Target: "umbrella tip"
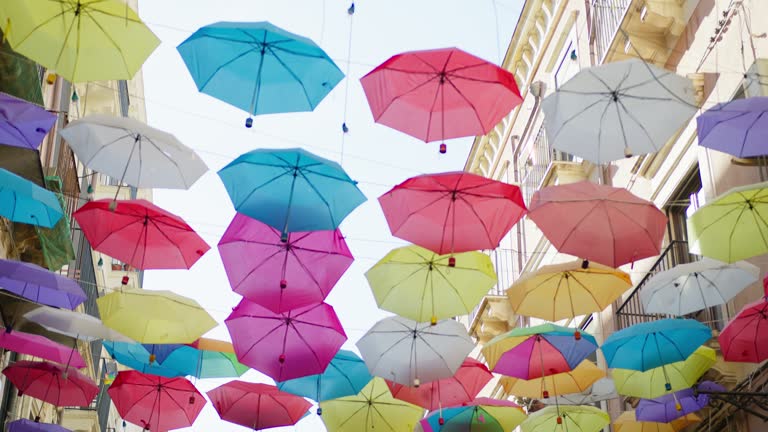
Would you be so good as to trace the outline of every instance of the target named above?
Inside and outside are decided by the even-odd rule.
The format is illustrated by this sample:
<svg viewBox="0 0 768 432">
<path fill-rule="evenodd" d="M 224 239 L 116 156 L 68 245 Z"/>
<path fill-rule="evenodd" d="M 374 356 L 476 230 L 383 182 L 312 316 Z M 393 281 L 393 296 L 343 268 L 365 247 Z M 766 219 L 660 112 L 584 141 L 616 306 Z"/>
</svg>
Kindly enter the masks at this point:
<svg viewBox="0 0 768 432">
<path fill-rule="evenodd" d="M 413 387 L 418 388 L 420 387 L 420 380 L 419 378 L 415 378 L 413 382 Z"/>
<path fill-rule="evenodd" d="M 625 158 L 630 158 L 634 155 L 633 154 L 629 147 L 625 147 L 624 150 L 624 154 Z"/>
<path fill-rule="evenodd" d="M 587 270 L 589 266 L 589 261 L 588 259 L 584 259 L 581 265 L 581 268 Z"/>
<path fill-rule="evenodd" d="M 288 234 L 287 232 L 283 232 L 281 235 L 280 241 L 284 243 L 287 243 L 288 241 Z"/>
<path fill-rule="evenodd" d="M 455 267 L 456 265 L 456 258 L 454 257 L 450 257 L 448 261 L 448 266 L 451 267 Z"/>
<path fill-rule="evenodd" d="M 108 209 L 113 212 L 116 211 L 117 206 L 117 202 L 116 200 L 112 200 L 109 204 Z"/>
<path fill-rule="evenodd" d="M 316 411 L 316 413 L 318 416 L 322 416 L 322 408 L 320 407 L 318 407 Z"/>
<path fill-rule="evenodd" d="M 287 288 L 287 281 L 283 279 L 283 280 L 280 281 L 280 288 L 283 289 Z"/>
<path fill-rule="evenodd" d="M 355 5 L 353 1 L 347 10 L 347 12 L 349 15 L 353 15 L 355 12 Z"/>
<path fill-rule="evenodd" d="M 342 123 L 342 129 L 343 133 L 348 133 L 349 131 L 349 129 L 346 123 L 344 123 L 346 122 Z"/>
<path fill-rule="evenodd" d="M 445 143 L 441 143 L 439 149 L 439 153 L 441 154 L 445 154 L 447 151 L 447 145 Z"/>
<path fill-rule="evenodd" d="M 286 359 L 286 358 L 285 354 L 281 354 L 278 359 L 278 360 L 280 364 L 284 364 Z"/>
<path fill-rule="evenodd" d="M 156 360 L 156 355 L 154 354 L 150 354 L 149 359 L 150 364 L 154 363 Z"/>
<path fill-rule="evenodd" d="M 438 422 L 440 426 L 443 426 L 445 423 L 445 419 L 441 416 L 440 418 L 439 416 Z"/>
<path fill-rule="evenodd" d="M 582 337 L 581 332 L 577 330 L 576 332 L 575 330 L 574 336 L 575 340 L 580 341 Z"/>
<path fill-rule="evenodd" d="M 549 394 L 548 390 L 543 390 L 542 395 L 544 399 L 548 399 L 550 395 Z"/>
<path fill-rule="evenodd" d="M 35 423 L 39 423 L 41 419 L 40 416 L 36 416 L 34 420 Z"/>
<path fill-rule="evenodd" d="M 667 382 L 666 384 L 665 382 L 665 390 L 667 391 L 671 391 L 672 389 L 671 383 Z"/>
<path fill-rule="evenodd" d="M 430 325 L 433 326 L 435 326 L 437 324 L 437 320 L 438 321 L 436 316 L 432 316 L 430 321 Z"/>
<path fill-rule="evenodd" d="M 252 117 L 248 117 L 245 122 L 245 127 L 247 128 L 251 128 L 253 124 L 253 119 Z"/>
</svg>

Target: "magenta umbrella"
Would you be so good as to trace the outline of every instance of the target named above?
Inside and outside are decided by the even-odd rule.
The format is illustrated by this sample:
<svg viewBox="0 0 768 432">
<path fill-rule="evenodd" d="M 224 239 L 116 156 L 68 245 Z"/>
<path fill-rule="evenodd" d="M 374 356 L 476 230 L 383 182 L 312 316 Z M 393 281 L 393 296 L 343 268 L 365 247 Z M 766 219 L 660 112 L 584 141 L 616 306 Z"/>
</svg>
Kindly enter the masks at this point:
<svg viewBox="0 0 768 432">
<path fill-rule="evenodd" d="M 322 302 L 354 260 L 339 230 L 330 231 L 290 232 L 286 242 L 281 241 L 281 231 L 241 214 L 237 214 L 228 227 L 218 246 L 231 287 L 236 293 L 277 313 Z"/>
<path fill-rule="evenodd" d="M 54 362 L 78 368 L 84 368 L 86 364 L 77 350 L 73 348 L 65 346 L 38 335 L 6 329 L 4 332 L 0 333 L 0 348 L 37 357 Z"/>
<path fill-rule="evenodd" d="M 333 308 L 325 303 L 318 304 L 281 313 L 275 313 L 244 298 L 225 321 L 232 339 L 236 355 L 240 362 L 265 374 L 277 381 L 284 381 L 296 378 L 323 373 L 326 368 L 347 338 Z"/>
</svg>

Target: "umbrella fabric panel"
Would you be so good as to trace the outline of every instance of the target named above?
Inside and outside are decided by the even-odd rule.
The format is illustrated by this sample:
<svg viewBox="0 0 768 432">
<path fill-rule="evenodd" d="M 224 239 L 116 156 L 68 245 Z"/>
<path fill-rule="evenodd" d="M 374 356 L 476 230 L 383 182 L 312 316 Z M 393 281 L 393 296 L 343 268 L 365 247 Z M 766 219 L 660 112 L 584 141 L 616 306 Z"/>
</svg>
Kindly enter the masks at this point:
<svg viewBox="0 0 768 432">
<path fill-rule="evenodd" d="M 255 430 L 292 425 L 300 420 L 312 405 L 302 398 L 285 392 L 279 391 L 276 387 L 262 384 L 239 381 L 232 381 L 207 392 L 208 396 L 221 419 L 233 423 Z"/>
<path fill-rule="evenodd" d="M 99 339 L 114 340 L 126 342 L 132 342 L 129 338 L 105 326 L 100 319 L 86 314 L 67 310 L 48 307 L 40 307 L 25 314 L 24 318 L 42 326 L 47 330 L 82 340 L 91 341 Z"/>
<path fill-rule="evenodd" d="M 14 386 L 18 389 L 20 394 L 36 398 L 49 403 L 58 407 L 69 406 L 89 407 L 100 390 L 92 380 L 77 370 L 45 362 L 18 361 L 4 369 L 3 373 Z"/>
<path fill-rule="evenodd" d="M 55 194 L 5 169 L 0 168 L 0 215 L 14 222 L 24 223 L 52 229 L 64 214 L 59 201 Z"/>
<path fill-rule="evenodd" d="M 763 299 L 747 305 L 731 320 L 721 332 L 718 339 L 724 359 L 728 361 L 758 363 L 768 358 L 768 299 Z"/>
<path fill-rule="evenodd" d="M 603 378 L 596 381 L 585 391 L 577 393 L 566 394 L 549 398 L 541 402 L 547 405 L 589 405 L 619 397 L 612 378 Z"/>
<path fill-rule="evenodd" d="M 363 360 L 351 351 L 340 350 L 331 361 L 323 373 L 276 383 L 277 388 L 282 391 L 311 399 L 318 402 L 354 395 L 360 392 L 373 378 L 370 374 Z"/>
<path fill-rule="evenodd" d="M 522 408 L 510 401 L 493 399 L 483 397 L 459 406 L 451 406 L 431 412 L 423 419 L 419 423 L 424 431 L 436 431 L 457 432 L 468 431 L 501 432 L 512 431 L 527 418 Z"/>
<path fill-rule="evenodd" d="M 7 431 L 10 432 L 71 432 L 70 430 L 56 424 L 42 423 L 26 419 L 20 419 L 15 421 L 7 423 Z"/>
<path fill-rule="evenodd" d="M 0 288 L 35 302 L 52 306 L 69 309 L 74 309 L 86 300 L 87 296 L 75 280 L 56 274 L 34 264 L 11 260 L 0 259 Z"/>
<path fill-rule="evenodd" d="M 653 399 L 641 399 L 636 408 L 635 414 L 638 421 L 647 421 L 664 423 L 668 423 L 678 418 L 683 417 L 690 413 L 694 413 L 702 409 L 708 405 L 710 397 L 706 394 L 695 394 L 691 388 L 678 391 L 673 394 L 666 395 Z"/>
<path fill-rule="evenodd" d="M 53 126 L 57 118 L 56 114 L 48 112 L 45 108 L 4 93 L 0 93 L 0 144 L 31 149 L 37 149 L 48 132 Z"/>
<path fill-rule="evenodd" d="M 702 421 L 696 414 L 689 414 L 683 417 L 676 419 L 669 423 L 651 422 L 636 420 L 636 411 L 627 411 L 623 413 L 614 421 L 613 428 L 615 432 L 677 432 Z"/>
<path fill-rule="evenodd" d="M 571 371 L 528 380 L 524 380 L 512 377 L 502 377 L 500 382 L 506 393 L 520 397 L 524 397 L 536 399 L 545 399 L 544 395 L 555 396 L 576 393 L 585 391 L 598 380 L 606 376 L 605 371 L 599 368 L 593 363 L 588 360 L 585 360 Z"/>
<path fill-rule="evenodd" d="M 697 133 L 699 145 L 733 155 L 739 158 L 749 158 L 768 154 L 768 148 L 765 143 L 765 138 L 768 133 L 768 97 L 758 96 L 717 104 L 697 117 Z"/>
<path fill-rule="evenodd" d="M 0 332 L 0 348 L 40 358 L 79 369 L 87 366 L 85 362 L 76 348 L 68 347 L 52 341 L 42 336 L 7 329 L 3 332 Z"/>
<path fill-rule="evenodd" d="M 244 374 L 249 368 L 238 361 L 236 355 L 233 353 L 200 350 L 187 346 L 183 346 L 169 354 L 165 360 L 161 362 L 161 366 L 173 369 L 185 367 L 192 371 L 189 375 L 203 379 L 210 378 L 217 378 L 238 377 Z"/>
<path fill-rule="evenodd" d="M 156 362 L 150 362 L 151 353 L 142 344 L 125 342 L 109 341 L 104 341 L 103 345 L 112 358 L 124 366 L 131 368 L 142 373 L 164 377 L 172 378 L 193 375 L 194 369 L 194 365 L 186 365 L 180 368 L 176 365 L 172 367 L 165 366 Z"/>
<path fill-rule="evenodd" d="M 565 406 L 559 407 L 553 406 L 549 406 L 530 414 L 526 420 L 521 426 L 522 432 L 547 432 L 554 431 L 558 429 L 567 430 L 577 430 L 581 432 L 597 432 L 609 425 L 611 420 L 609 415 L 598 408 L 589 406 Z"/>
</svg>

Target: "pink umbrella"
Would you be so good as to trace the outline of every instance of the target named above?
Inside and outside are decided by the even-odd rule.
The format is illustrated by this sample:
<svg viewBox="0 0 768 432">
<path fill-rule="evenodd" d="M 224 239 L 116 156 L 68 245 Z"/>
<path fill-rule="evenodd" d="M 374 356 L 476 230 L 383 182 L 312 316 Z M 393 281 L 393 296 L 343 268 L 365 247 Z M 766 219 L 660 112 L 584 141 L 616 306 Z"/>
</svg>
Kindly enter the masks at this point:
<svg viewBox="0 0 768 432">
<path fill-rule="evenodd" d="M 225 321 L 231 336 L 237 358 L 240 362 L 265 374 L 277 381 L 284 381 L 305 376 L 322 373 L 343 344 L 348 339 L 332 307 L 326 303 L 322 303 L 277 314 L 255 303 L 243 299 Z"/>
<path fill-rule="evenodd" d="M 584 181 L 575 183 L 546 187 L 534 193 L 529 206 L 529 216 L 559 252 L 576 256 L 615 268 L 641 259 L 659 254 L 666 227 L 667 218 L 654 204 L 634 195 L 627 190 Z"/>
<path fill-rule="evenodd" d="M 237 214 L 219 243 L 218 247 L 232 289 L 240 295 L 277 313 L 322 302 L 354 260 L 339 230 L 289 233 L 287 242 L 281 241 L 281 231 L 241 214 Z"/>
<path fill-rule="evenodd" d="M 6 329 L 5 332 L 0 333 L 0 348 L 36 357 L 77 368 L 85 368 L 86 364 L 77 350 L 52 341 L 42 336 Z"/>
<path fill-rule="evenodd" d="M 717 338 L 725 361 L 759 363 L 768 358 L 768 289 L 768 276 L 764 281 L 764 287 L 765 295 L 763 299 L 746 305 L 726 326 Z"/>
</svg>

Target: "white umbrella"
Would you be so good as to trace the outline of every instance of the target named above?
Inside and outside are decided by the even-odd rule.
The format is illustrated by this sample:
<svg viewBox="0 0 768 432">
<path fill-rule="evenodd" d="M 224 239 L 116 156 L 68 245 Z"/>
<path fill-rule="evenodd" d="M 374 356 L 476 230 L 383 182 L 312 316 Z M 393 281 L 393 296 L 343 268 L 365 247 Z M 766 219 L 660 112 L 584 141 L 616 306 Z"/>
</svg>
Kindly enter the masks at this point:
<svg viewBox="0 0 768 432">
<path fill-rule="evenodd" d="M 676 266 L 672 269 L 655 274 L 642 289 L 639 295 L 646 312 L 651 313 L 675 315 L 686 315 L 710 307 L 725 304 L 741 291 L 759 280 L 760 269 L 755 266 L 743 261 L 732 264 L 728 264 L 706 258 L 700 261 Z"/>
<path fill-rule="evenodd" d="M 549 405 L 588 405 L 611 399 L 618 398 L 614 382 L 611 378 L 602 378 L 598 380 L 584 392 L 574 393 L 552 397 L 542 400 L 543 403 Z"/>
<path fill-rule="evenodd" d="M 152 128 L 145 124 L 134 119 L 101 115 L 91 115 L 73 122 L 61 131 L 62 136 L 85 166 L 138 188 L 154 188 L 187 189 L 209 169 L 195 152 L 183 144 L 171 134 Z"/>
<path fill-rule="evenodd" d="M 453 320 L 440 320 L 434 326 L 429 323 L 420 323 L 398 316 L 383 319 L 378 322 L 358 341 L 357 346 L 371 374 L 403 385 L 414 386 L 445 378 L 452 377 L 474 347 L 474 343 L 461 323 Z"/>
<path fill-rule="evenodd" d="M 126 342 L 136 342 L 131 339 L 112 329 L 105 326 L 98 318 L 88 315 L 68 310 L 45 307 L 40 307 L 25 314 L 23 317 L 32 322 L 39 324 L 47 330 L 83 340 L 90 341 L 98 339 Z"/>
<path fill-rule="evenodd" d="M 554 148 L 599 164 L 621 159 L 629 156 L 657 152 L 696 113 L 695 92 L 690 80 L 666 70 L 647 64 L 638 58 L 587 68 L 578 73 L 542 102 L 542 109 L 545 114 L 544 122 L 549 142 Z"/>
</svg>

